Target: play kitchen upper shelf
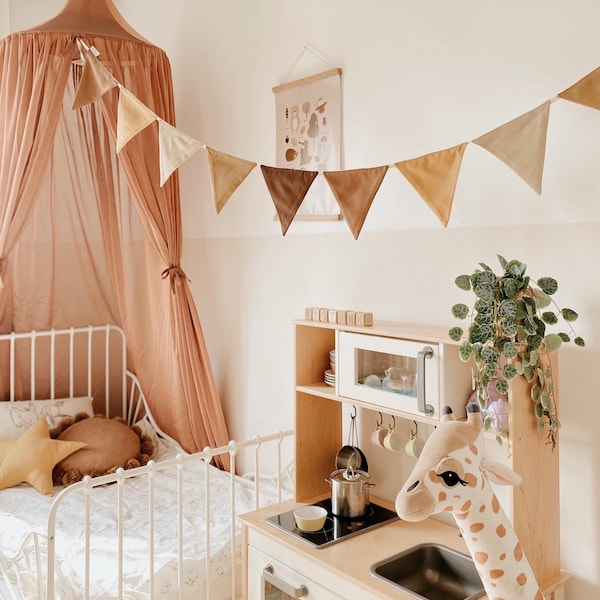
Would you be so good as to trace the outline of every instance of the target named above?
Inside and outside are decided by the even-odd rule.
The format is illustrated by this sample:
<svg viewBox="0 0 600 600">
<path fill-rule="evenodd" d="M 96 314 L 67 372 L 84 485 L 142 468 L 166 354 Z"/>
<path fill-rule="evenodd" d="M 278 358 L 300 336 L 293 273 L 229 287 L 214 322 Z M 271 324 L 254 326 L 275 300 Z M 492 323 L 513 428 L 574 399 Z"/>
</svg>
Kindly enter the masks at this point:
<svg viewBox="0 0 600 600">
<path fill-rule="evenodd" d="M 297 378 L 297 390 L 329 398 L 351 401 L 361 406 L 395 414 L 427 422 L 438 422 L 443 405 L 450 405 L 457 416 L 464 415 L 465 405 L 471 392 L 470 385 L 471 378 L 469 366 L 460 360 L 457 345 L 449 339 L 445 329 L 429 327 L 402 326 L 397 323 L 376 322 L 373 327 L 353 327 L 331 324 L 330 347 L 322 349 L 322 363 L 314 364 L 315 371 L 308 370 Z M 331 353 L 335 349 L 335 361 L 334 386 L 332 388 Z M 296 323 L 310 326 L 310 321 Z M 318 323 L 321 331 L 325 325 Z M 313 356 L 319 356 L 313 348 Z M 329 385 L 323 385 L 323 377 Z"/>
</svg>

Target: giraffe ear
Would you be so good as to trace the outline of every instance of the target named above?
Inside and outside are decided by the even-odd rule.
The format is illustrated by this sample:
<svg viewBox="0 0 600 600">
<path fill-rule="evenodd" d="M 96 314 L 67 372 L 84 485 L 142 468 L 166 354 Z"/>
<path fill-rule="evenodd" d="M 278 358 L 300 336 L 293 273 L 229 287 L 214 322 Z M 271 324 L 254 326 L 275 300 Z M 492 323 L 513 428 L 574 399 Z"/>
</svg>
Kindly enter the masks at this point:
<svg viewBox="0 0 600 600">
<path fill-rule="evenodd" d="M 520 485 L 522 479 L 520 475 L 507 466 L 496 462 L 490 462 L 483 460 L 481 465 L 484 473 L 491 482 L 500 485 L 513 485 L 515 486 Z"/>
</svg>

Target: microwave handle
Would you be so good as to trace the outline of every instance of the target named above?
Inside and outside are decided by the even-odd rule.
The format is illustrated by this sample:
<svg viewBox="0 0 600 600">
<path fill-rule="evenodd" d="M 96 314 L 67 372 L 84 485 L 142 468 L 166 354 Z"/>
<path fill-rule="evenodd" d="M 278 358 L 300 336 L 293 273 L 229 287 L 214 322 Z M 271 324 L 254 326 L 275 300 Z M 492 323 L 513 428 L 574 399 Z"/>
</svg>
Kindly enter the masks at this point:
<svg viewBox="0 0 600 600">
<path fill-rule="evenodd" d="M 264 579 L 289 596 L 293 598 L 301 598 L 308 595 L 308 586 L 302 585 L 298 588 L 294 588 L 293 586 L 282 580 L 274 574 L 274 569 L 271 564 L 267 564 L 263 570 L 263 575 Z"/>
<path fill-rule="evenodd" d="M 426 403 L 425 368 L 425 362 L 427 358 L 431 358 L 433 355 L 433 349 L 429 346 L 425 346 L 417 355 L 417 392 L 418 410 L 425 415 L 432 415 L 434 411 L 433 407 L 429 404 Z"/>
</svg>

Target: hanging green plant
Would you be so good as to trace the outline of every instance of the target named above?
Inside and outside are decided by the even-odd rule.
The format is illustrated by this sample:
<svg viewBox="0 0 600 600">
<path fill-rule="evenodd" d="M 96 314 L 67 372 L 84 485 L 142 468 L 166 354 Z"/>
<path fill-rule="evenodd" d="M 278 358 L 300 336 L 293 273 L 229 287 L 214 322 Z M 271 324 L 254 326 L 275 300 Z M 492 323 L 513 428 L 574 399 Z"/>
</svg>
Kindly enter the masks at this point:
<svg viewBox="0 0 600 600">
<path fill-rule="evenodd" d="M 452 307 L 453 317 L 462 320 L 472 318 L 466 337 L 463 327 L 453 327 L 448 332 L 453 341 L 460 342 L 459 353 L 461 360 L 473 363 L 472 378 L 478 401 L 484 410 L 488 403 L 488 389 L 492 382 L 499 394 L 507 394 L 511 380 L 518 376 L 524 376 L 530 384 L 530 395 L 539 433 L 547 431 L 547 441 L 554 449 L 560 424 L 557 412 L 551 368 L 547 354 L 555 351 L 564 343 L 572 342 L 582 348 L 585 344 L 583 338 L 576 336 L 572 323 L 578 319 L 578 313 L 568 308 L 560 308 L 552 298 L 558 288 L 558 282 L 553 277 L 543 277 L 533 281 L 526 273 L 527 265 L 517 260 L 508 261 L 498 254 L 503 273 L 497 276 L 490 267 L 483 263 L 473 273 L 458 276 L 454 281 L 460 289 L 473 292 L 476 298 L 472 308 L 461 302 Z M 547 326 L 556 326 L 561 318 L 567 330 L 556 333 L 547 331 Z M 486 428 L 490 427 L 491 418 L 487 417 L 485 423 Z M 509 432 L 503 431 L 500 436 L 507 437 Z"/>
</svg>

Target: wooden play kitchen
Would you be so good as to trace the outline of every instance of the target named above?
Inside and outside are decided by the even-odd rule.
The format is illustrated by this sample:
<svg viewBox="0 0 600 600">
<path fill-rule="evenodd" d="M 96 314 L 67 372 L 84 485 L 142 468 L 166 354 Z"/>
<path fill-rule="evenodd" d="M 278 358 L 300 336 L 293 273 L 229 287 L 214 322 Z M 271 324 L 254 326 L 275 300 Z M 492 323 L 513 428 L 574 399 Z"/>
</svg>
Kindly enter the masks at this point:
<svg viewBox="0 0 600 600">
<path fill-rule="evenodd" d="M 307 596 L 316 599 L 386 599 L 413 600 L 417 598 L 372 575 L 371 568 L 375 563 L 423 543 L 436 543 L 468 555 L 465 543 L 454 526 L 432 518 L 416 524 L 398 520 L 393 507 L 394 497 L 377 497 L 377 486 L 371 490 L 370 503 L 372 517 L 340 527 L 335 516 L 329 531 L 325 524 L 321 540 L 313 543 L 313 533 L 304 535 L 294 526 L 293 511 L 298 505 L 313 504 L 330 508 L 332 491 L 329 479 L 335 467 L 337 455 L 344 443 L 342 413 L 348 406 L 435 426 L 444 405 L 451 405 L 457 418 L 464 417 L 466 404 L 471 392 L 470 366 L 459 360 L 457 344 L 449 340 L 447 328 L 375 321 L 369 327 L 310 320 L 295 321 L 295 499 L 244 515 L 244 597 L 250 600 L 276 600 Z M 492 434 L 485 433 L 493 451 L 523 478 L 520 486 L 512 488 L 501 499 L 547 600 L 563 600 L 567 574 L 560 569 L 560 543 L 558 445 L 553 451 L 538 432 L 531 412 L 529 385 L 524 377 L 514 379 L 509 394 L 510 447 L 499 448 Z M 363 383 L 370 374 L 383 379 L 391 369 L 405 369 L 412 375 L 397 389 Z M 323 378 L 329 369 L 332 348 L 336 356 L 335 385 Z M 398 491 L 408 473 L 390 473 L 389 477 L 397 477 Z M 551 358 L 557 382 L 557 366 L 555 353 Z"/>
</svg>

